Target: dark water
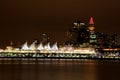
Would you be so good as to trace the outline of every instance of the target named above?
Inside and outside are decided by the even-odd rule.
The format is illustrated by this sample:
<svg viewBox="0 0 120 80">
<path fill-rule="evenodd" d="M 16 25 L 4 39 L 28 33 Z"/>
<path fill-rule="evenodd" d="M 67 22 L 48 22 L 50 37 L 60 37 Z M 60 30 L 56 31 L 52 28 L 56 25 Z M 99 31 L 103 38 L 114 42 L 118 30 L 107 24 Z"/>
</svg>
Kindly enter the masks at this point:
<svg viewBox="0 0 120 80">
<path fill-rule="evenodd" d="M 44 61 L 44 64 L 42 60 L 41 59 L 40 64 L 0 64 L 0 80 L 120 80 L 120 61 L 115 60 L 117 61 L 111 60 L 112 61 L 104 60 L 101 61 L 97 60 L 77 60 L 73 61 L 69 60 L 66 61 L 62 60 L 58 62 L 59 61 Z"/>
</svg>

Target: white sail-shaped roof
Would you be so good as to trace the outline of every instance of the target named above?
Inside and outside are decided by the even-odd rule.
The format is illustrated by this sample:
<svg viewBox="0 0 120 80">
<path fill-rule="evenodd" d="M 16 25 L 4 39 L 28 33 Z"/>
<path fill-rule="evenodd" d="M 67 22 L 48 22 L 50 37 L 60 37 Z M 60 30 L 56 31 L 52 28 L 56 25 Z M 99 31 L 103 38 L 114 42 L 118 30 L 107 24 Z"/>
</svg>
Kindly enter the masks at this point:
<svg viewBox="0 0 120 80">
<path fill-rule="evenodd" d="M 27 43 L 28 42 L 25 42 L 22 47 L 21 49 L 24 50 L 28 50 L 29 49 Z"/>
<path fill-rule="evenodd" d="M 51 49 L 54 50 L 58 50 L 57 41 L 52 47 Z"/>
<path fill-rule="evenodd" d="M 43 50 L 44 49 L 42 43 L 39 44 L 37 49 L 39 50 Z"/>
<path fill-rule="evenodd" d="M 45 45 L 44 48 L 46 50 L 51 50 L 50 43 L 49 43 Z"/>
<path fill-rule="evenodd" d="M 36 41 L 35 41 L 29 46 L 29 50 L 35 50 L 36 49 L 35 45 Z"/>
</svg>

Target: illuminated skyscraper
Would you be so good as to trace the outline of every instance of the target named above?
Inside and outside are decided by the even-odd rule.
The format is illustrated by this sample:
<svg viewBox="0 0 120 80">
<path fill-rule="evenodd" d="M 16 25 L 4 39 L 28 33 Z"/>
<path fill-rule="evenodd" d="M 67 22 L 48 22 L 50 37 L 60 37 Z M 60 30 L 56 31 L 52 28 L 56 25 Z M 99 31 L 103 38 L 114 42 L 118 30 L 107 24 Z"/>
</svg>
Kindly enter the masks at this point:
<svg viewBox="0 0 120 80">
<path fill-rule="evenodd" d="M 86 26 L 84 25 L 86 24 L 80 21 L 75 21 L 73 24 L 73 28 L 77 28 L 78 29 L 82 27 L 82 26 Z"/>
<path fill-rule="evenodd" d="M 93 18 L 91 17 L 90 19 L 88 28 L 90 33 L 89 36 L 89 42 L 91 45 L 95 45 L 97 41 L 96 38 L 95 30 Z"/>
<path fill-rule="evenodd" d="M 74 45 L 76 46 L 79 46 L 83 44 L 84 43 L 89 43 L 89 32 L 87 26 L 86 27 L 85 23 L 79 21 L 75 21 L 73 24 L 73 28 L 71 28 L 67 34 L 68 39 L 69 40 L 65 43 Z"/>
</svg>

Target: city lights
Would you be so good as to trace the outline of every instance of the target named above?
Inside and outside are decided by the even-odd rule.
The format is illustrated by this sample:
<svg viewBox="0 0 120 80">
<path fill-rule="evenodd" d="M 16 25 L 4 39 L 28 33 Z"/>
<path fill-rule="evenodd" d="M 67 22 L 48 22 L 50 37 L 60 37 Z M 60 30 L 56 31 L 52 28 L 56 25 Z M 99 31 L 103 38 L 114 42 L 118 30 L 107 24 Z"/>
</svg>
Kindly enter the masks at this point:
<svg viewBox="0 0 120 80">
<path fill-rule="evenodd" d="M 58 45 L 56 41 L 54 44 L 51 44 L 49 38 L 48 34 L 42 34 L 42 41 L 40 41 L 37 39 L 36 39 L 30 44 L 29 45 L 27 41 L 20 47 L 7 46 L 6 49 L 0 49 L 0 57 L 29 57 L 34 58 L 32 57 L 47 58 L 120 58 L 120 48 L 117 48 L 115 47 L 117 42 L 116 39 L 116 34 L 113 35 L 109 37 L 106 35 L 102 33 L 97 33 L 95 30 L 94 22 L 92 17 L 91 16 L 88 26 L 84 23 L 80 21 L 75 21 L 73 24 L 73 28 L 70 29 L 67 34 L 67 39 L 64 43 L 63 45 Z M 110 43 L 107 42 L 109 41 Z"/>
</svg>

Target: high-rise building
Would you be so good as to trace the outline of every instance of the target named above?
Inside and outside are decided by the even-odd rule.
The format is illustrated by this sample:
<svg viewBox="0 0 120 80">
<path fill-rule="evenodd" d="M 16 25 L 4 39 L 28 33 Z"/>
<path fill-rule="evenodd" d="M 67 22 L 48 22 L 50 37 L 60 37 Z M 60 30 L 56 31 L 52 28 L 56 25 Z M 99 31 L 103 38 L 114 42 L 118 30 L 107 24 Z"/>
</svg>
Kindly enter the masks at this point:
<svg viewBox="0 0 120 80">
<path fill-rule="evenodd" d="M 89 42 L 91 45 L 95 45 L 97 41 L 95 31 L 94 22 L 92 17 L 91 16 L 89 23 L 88 30 L 89 28 Z"/>
<path fill-rule="evenodd" d="M 87 27 L 85 23 L 79 21 L 75 21 L 73 24 L 73 28 L 71 28 L 68 32 L 67 37 L 68 35 L 68 41 L 67 42 L 68 44 L 72 44 L 76 46 L 77 44 L 77 46 L 86 44 L 89 45 L 89 44 L 93 46 L 93 47 L 96 46 L 97 40 L 97 36 L 95 30 L 93 18 L 91 16 L 89 23 L 89 24 Z"/>
<path fill-rule="evenodd" d="M 73 28 L 77 28 L 78 29 L 82 27 L 83 26 L 85 26 L 85 23 L 80 21 L 75 21 L 73 24 Z"/>
<path fill-rule="evenodd" d="M 97 37 L 97 44 L 98 48 L 108 48 L 111 44 L 110 36 L 109 35 L 102 32 L 98 32 L 96 33 Z"/>
<path fill-rule="evenodd" d="M 75 21 L 73 24 L 73 28 L 72 28 L 67 32 L 67 36 L 68 38 L 66 43 L 68 44 L 72 44 L 73 45 L 78 46 L 84 43 L 88 43 L 89 41 L 89 32 L 87 26 L 86 27 L 85 23 L 79 21 Z"/>
</svg>

